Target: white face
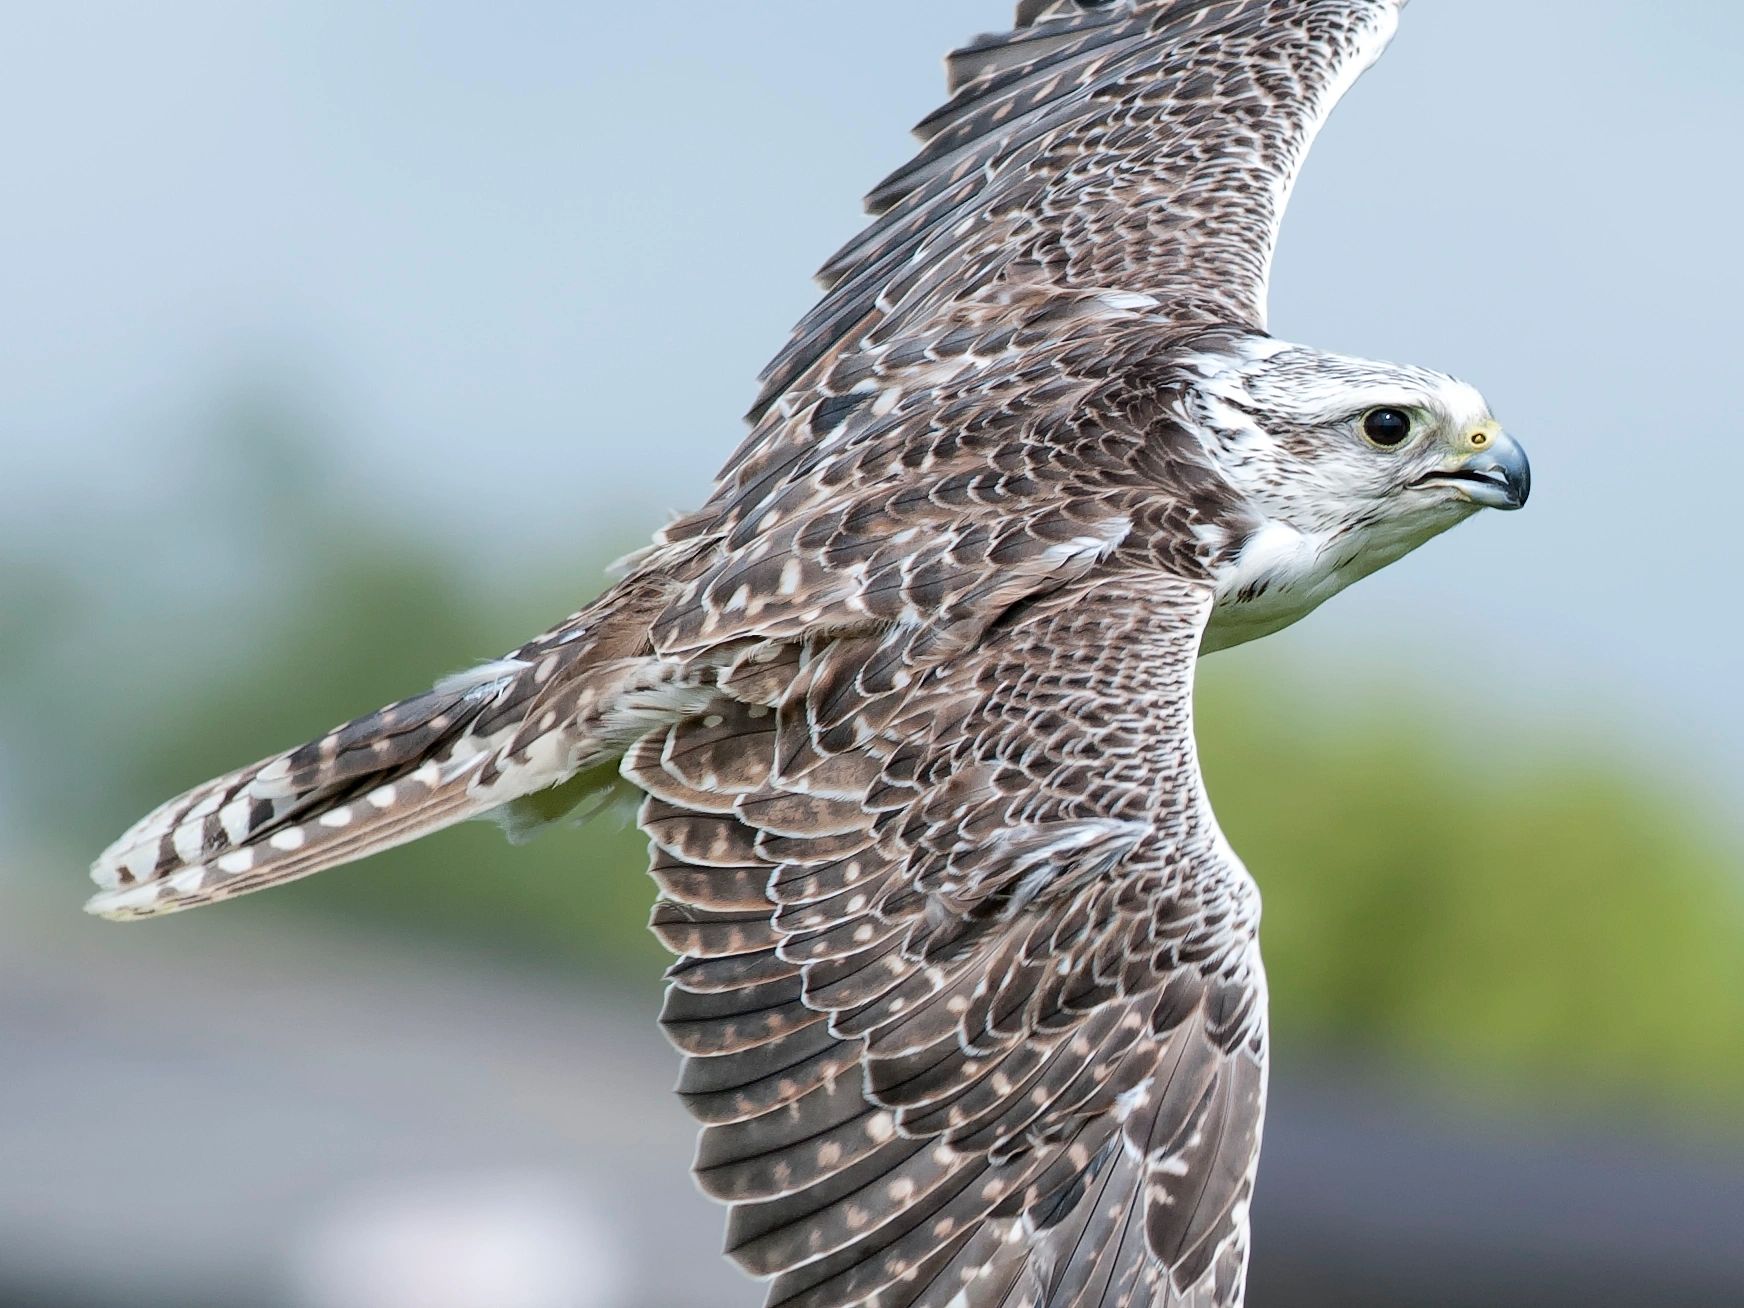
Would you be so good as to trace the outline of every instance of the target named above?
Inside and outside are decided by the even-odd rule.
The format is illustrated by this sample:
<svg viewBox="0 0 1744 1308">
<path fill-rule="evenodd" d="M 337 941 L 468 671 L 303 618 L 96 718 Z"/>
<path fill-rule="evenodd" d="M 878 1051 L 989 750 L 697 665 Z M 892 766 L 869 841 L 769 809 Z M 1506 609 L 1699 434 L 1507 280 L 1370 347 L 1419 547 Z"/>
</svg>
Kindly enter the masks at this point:
<svg viewBox="0 0 1744 1308">
<path fill-rule="evenodd" d="M 1217 469 L 1241 494 L 1253 525 L 1219 587 L 1221 617 L 1242 627 L 1241 640 L 1287 625 L 1354 580 L 1379 569 L 1484 507 L 1519 508 L 1530 489 L 1525 453 L 1495 422 L 1481 396 L 1467 384 L 1426 370 L 1354 359 L 1256 339 L 1230 355 L 1207 356 L 1198 369 L 1203 379 L 1189 400 L 1200 438 Z"/>
</svg>

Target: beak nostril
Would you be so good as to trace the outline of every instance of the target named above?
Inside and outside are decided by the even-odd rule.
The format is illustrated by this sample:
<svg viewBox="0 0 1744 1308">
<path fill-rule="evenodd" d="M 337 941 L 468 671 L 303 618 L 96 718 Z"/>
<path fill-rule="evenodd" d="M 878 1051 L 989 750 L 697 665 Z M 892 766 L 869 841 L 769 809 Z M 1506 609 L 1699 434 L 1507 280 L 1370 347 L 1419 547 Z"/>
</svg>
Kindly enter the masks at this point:
<svg viewBox="0 0 1744 1308">
<path fill-rule="evenodd" d="M 1475 433 L 1471 436 L 1470 441 L 1474 449 L 1484 449 L 1490 442 L 1490 438 L 1488 434 L 1480 431 Z"/>
</svg>

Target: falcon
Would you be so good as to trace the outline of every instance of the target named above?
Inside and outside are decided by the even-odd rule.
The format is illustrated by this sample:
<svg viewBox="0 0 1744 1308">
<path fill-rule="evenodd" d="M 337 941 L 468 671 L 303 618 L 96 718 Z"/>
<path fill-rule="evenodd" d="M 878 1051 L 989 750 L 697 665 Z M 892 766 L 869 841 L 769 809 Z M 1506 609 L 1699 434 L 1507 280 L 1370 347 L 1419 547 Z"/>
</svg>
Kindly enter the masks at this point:
<svg viewBox="0 0 1744 1308">
<path fill-rule="evenodd" d="M 766 371 L 748 433 L 702 508 L 665 528 L 595 603 L 505 657 L 171 800 L 98 859 L 93 912 L 121 919 L 162 914 L 276 885 L 485 814 L 522 833 L 625 786 L 638 790 L 659 896 L 651 927 L 675 953 L 662 1025 L 686 1058 L 678 1093 L 702 1125 L 695 1176 L 729 1211 L 728 1251 L 781 1308 L 1225 1308 L 1242 1303 L 1268 1070 L 1267 1002 L 1255 885 L 1216 825 L 1195 754 L 1191 699 L 1197 656 L 1270 634 L 1479 510 L 1525 504 L 1529 464 L 1472 388 L 1432 371 L 1337 356 L 1268 336 L 1264 301 L 1277 228 L 1304 155 L 1331 107 L 1393 35 L 1404 0 L 1022 0 L 1015 26 L 950 56 L 951 99 L 920 126 L 921 152 L 870 195 L 871 224 L 822 270 L 825 294 Z"/>
</svg>

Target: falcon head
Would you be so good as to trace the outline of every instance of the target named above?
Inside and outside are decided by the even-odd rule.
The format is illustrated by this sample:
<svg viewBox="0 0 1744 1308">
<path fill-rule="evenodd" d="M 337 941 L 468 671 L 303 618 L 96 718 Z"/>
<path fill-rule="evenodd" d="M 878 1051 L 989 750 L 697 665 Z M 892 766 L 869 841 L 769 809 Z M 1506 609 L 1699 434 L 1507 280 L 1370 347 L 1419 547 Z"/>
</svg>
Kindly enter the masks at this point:
<svg viewBox="0 0 1744 1308">
<path fill-rule="evenodd" d="M 1496 423 L 1481 395 L 1462 381 L 1423 369 L 1351 358 L 1260 338 L 1193 360 L 1184 408 L 1214 470 L 1236 493 L 1239 509 L 1223 543 L 1217 579 L 1218 603 L 1205 648 L 1221 648 L 1270 633 L 1297 620 L 1352 582 L 1396 560 L 1485 507 L 1513 510 L 1525 506 L 1530 490 L 1530 467 L 1523 448 Z"/>
</svg>

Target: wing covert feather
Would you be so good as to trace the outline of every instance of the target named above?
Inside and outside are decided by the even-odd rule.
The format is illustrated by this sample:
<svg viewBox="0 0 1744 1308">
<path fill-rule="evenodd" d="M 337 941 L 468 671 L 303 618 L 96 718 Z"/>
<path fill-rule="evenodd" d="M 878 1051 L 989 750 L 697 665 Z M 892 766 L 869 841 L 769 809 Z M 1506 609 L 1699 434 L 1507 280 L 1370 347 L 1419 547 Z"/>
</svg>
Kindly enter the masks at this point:
<svg viewBox="0 0 1744 1308">
<path fill-rule="evenodd" d="M 971 648 L 947 658 L 917 654 L 913 629 L 799 636 L 789 684 L 774 707 L 722 694 L 698 713 L 648 735 L 625 760 L 625 775 L 649 793 L 641 819 L 656 843 L 657 933 L 685 957 L 673 970 L 664 1023 L 688 1059 L 680 1090 L 704 1124 L 696 1165 L 705 1191 L 732 1204 L 728 1249 L 751 1272 L 772 1279 L 770 1304 L 799 1308 L 967 1302 L 1081 1306 L 1233 1303 L 1245 1263 L 1246 1209 L 1258 1144 L 1265 1064 L 1263 985 L 1255 948 L 1256 894 L 1217 831 L 1201 789 L 1191 734 L 1191 670 L 1211 599 L 1208 587 L 1151 571 L 1075 582 L 1004 607 Z M 831 798 L 820 803 L 804 786 L 819 769 L 832 772 Z M 834 738 L 833 720 L 883 724 Z"/>
<path fill-rule="evenodd" d="M 153 913 L 302 874 L 450 821 L 561 791 L 620 757 L 653 847 L 654 931 L 676 954 L 661 1022 L 686 1059 L 678 1093 L 703 1126 L 696 1167 L 704 1191 L 730 1204 L 729 1249 L 784 1308 L 1232 1308 L 1241 1301 L 1266 1082 L 1266 1007 L 1255 888 L 1219 833 L 1203 791 L 1192 735 L 1192 682 L 1218 560 L 1249 512 L 1182 417 L 1192 358 L 1263 331 L 1272 246 L 1302 159 L 1333 104 L 1391 37 L 1403 0 L 1021 0 L 1014 30 L 980 38 L 950 57 L 950 101 L 920 125 L 921 151 L 871 193 L 872 223 L 822 269 L 826 294 L 766 371 L 751 430 L 702 509 L 670 525 L 606 597 L 500 663 L 173 801 L 100 861 L 101 909 Z"/>
<path fill-rule="evenodd" d="M 1055 0 L 1021 5 L 1015 30 L 979 38 L 949 60 L 952 99 L 918 127 L 922 151 L 868 197 L 873 223 L 827 263 L 819 276 L 828 292 L 767 371 L 752 417 L 759 420 L 802 379 L 841 352 L 911 337 L 944 304 L 1015 284 L 1120 290 L 1151 295 L 1172 322 L 1236 324 L 1262 330 L 1273 246 L 1295 178 L 1314 137 L 1337 101 L 1391 39 L 1403 0 L 1119 0 L 1093 7 Z"/>
</svg>

